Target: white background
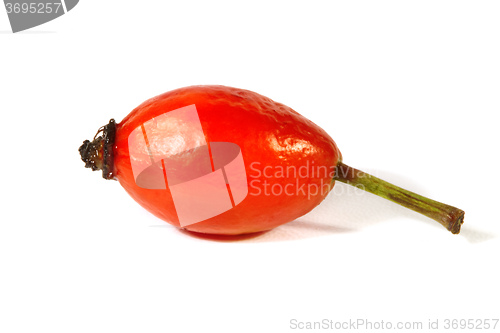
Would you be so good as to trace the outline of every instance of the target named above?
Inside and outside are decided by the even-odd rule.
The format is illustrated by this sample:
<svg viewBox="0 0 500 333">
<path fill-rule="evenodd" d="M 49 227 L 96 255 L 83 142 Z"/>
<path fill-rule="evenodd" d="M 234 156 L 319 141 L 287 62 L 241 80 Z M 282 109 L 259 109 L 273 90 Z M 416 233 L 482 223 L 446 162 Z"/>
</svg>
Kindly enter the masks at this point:
<svg viewBox="0 0 500 333">
<path fill-rule="evenodd" d="M 500 5 L 499 1 L 151 1 L 107 1 L 81 1 L 73 10 L 58 19 L 22 33 L 12 34 L 4 8 L 0 8 L 0 84 L 2 197 L 0 231 L 0 332 L 294 332 L 291 319 L 302 322 L 328 320 L 339 322 L 362 319 L 375 323 L 423 321 L 424 332 L 430 320 L 438 320 L 442 332 L 447 319 L 500 319 L 499 298 L 499 155 L 498 112 L 500 108 Z M 345 162 L 406 188 L 466 210 L 466 218 L 461 235 L 453 235 L 433 221 L 370 194 L 358 195 L 340 183 L 324 202 L 308 215 L 260 236 L 231 242 L 201 239 L 182 232 L 149 214 L 131 199 L 117 182 L 107 181 L 84 167 L 76 148 L 112 117 L 119 121 L 141 102 L 163 92 L 192 84 L 221 84 L 253 90 L 290 106 L 325 129 L 339 145 Z"/>
</svg>

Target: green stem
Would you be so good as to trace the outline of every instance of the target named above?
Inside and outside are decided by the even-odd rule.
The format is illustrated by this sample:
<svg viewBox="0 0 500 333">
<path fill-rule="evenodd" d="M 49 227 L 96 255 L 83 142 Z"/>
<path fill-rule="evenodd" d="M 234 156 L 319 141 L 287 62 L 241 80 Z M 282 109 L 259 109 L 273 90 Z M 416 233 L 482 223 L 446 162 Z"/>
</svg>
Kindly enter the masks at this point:
<svg viewBox="0 0 500 333">
<path fill-rule="evenodd" d="M 336 175 L 334 179 L 362 189 L 379 196 L 392 201 L 428 217 L 438 222 L 454 234 L 458 234 L 463 223 L 464 219 L 464 211 L 454 207 L 435 201 L 399 187 L 378 178 L 339 162 L 337 166 Z"/>
</svg>

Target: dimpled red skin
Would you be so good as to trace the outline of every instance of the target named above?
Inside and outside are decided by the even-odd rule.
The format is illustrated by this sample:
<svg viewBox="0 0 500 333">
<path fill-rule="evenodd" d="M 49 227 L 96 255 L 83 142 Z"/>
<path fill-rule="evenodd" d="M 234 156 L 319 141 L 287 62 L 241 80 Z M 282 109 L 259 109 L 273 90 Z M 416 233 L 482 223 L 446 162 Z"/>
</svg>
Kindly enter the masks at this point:
<svg viewBox="0 0 500 333">
<path fill-rule="evenodd" d="M 129 155 L 128 138 L 131 131 L 150 119 L 166 112 L 190 105 L 195 104 L 207 142 L 234 142 L 241 148 L 246 170 L 249 192 L 246 198 L 236 206 L 221 214 L 200 222 L 186 226 L 185 229 L 196 232 L 225 235 L 234 235 L 266 231 L 293 220 L 309 212 L 324 199 L 333 186 L 331 169 L 332 171 L 342 157 L 333 139 L 318 126 L 288 107 L 251 91 L 223 86 L 192 86 L 171 91 L 148 100 L 136 108 L 117 125 L 114 149 L 114 173 L 115 177 L 135 201 L 156 216 L 180 228 L 170 190 L 155 190 L 139 188 L 135 183 Z M 290 171 L 288 177 L 275 171 L 299 169 L 308 177 L 295 177 Z M 317 172 L 319 166 L 329 167 L 329 172 Z M 308 186 L 315 186 L 321 190 L 308 192 Z M 264 194 L 264 180 L 269 184 L 267 189 L 268 195 Z M 287 193 L 278 191 L 288 185 Z M 275 188 L 274 195 L 269 188 L 274 184 Z M 262 172 L 267 165 L 267 175 Z"/>
</svg>

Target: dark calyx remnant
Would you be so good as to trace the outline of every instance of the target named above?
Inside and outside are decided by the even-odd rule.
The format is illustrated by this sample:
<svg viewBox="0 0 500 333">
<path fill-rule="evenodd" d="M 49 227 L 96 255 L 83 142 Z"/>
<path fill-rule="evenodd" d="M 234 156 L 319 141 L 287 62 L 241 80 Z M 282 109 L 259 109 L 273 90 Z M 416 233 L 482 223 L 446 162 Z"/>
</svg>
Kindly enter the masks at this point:
<svg viewBox="0 0 500 333">
<path fill-rule="evenodd" d="M 116 123 L 114 119 L 111 119 L 107 125 L 101 127 L 96 134 L 92 142 L 86 139 L 79 148 L 81 158 L 85 163 L 85 168 L 91 168 L 93 171 L 102 170 L 103 179 L 114 179 L 113 170 L 113 147 L 115 139 L 116 129 Z"/>
</svg>

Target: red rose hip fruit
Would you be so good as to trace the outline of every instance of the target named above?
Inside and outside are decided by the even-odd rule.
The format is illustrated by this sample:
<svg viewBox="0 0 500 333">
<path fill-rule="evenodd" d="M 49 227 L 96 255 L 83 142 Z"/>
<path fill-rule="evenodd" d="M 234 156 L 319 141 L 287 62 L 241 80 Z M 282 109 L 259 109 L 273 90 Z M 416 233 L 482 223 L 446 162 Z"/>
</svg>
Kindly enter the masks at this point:
<svg viewBox="0 0 500 333">
<path fill-rule="evenodd" d="M 158 217 L 175 226 L 200 233 L 235 235 L 269 230 L 304 215 L 318 205 L 328 194 L 337 180 L 356 186 L 400 204 L 436 220 L 453 233 L 458 233 L 463 222 L 464 212 L 456 208 L 422 197 L 343 164 L 340 152 L 332 138 L 318 126 L 290 108 L 251 91 L 223 86 L 192 86 L 171 91 L 150 99 L 136 108 L 118 124 L 113 120 L 99 129 L 92 142 L 86 140 L 79 150 L 86 167 L 102 171 L 104 179 L 117 179 L 136 202 Z"/>
</svg>

